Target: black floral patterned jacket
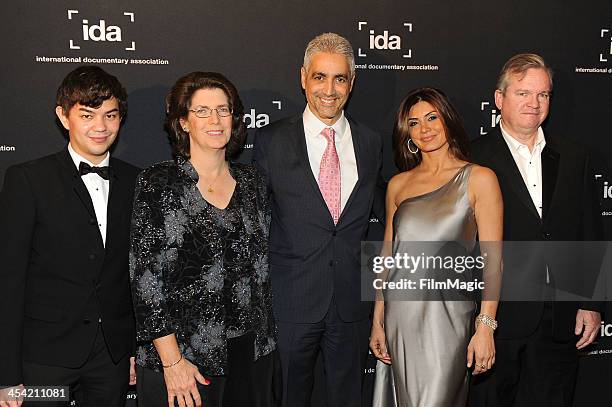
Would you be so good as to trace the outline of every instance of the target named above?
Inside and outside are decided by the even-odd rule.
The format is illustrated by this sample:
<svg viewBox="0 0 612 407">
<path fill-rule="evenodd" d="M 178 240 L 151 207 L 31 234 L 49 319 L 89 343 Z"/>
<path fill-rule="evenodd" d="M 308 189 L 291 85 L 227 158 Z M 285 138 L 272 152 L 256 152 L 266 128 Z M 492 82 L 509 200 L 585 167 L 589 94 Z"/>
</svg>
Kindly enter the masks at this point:
<svg viewBox="0 0 612 407">
<path fill-rule="evenodd" d="M 252 331 L 255 337 L 255 359 L 274 351 L 276 344 L 268 266 L 268 238 L 270 214 L 264 182 L 253 166 L 230 162 L 230 172 L 236 181 L 235 191 L 227 208 L 219 209 L 207 202 L 197 188 L 198 175 L 191 163 L 180 156 L 175 161 L 162 162 L 142 171 L 137 180 L 131 229 L 130 274 L 137 329 L 137 364 L 155 370 L 161 370 L 161 363 L 151 340 L 175 333 L 182 355 L 200 367 L 203 374 L 214 375 L 227 375 L 227 339 Z"/>
</svg>

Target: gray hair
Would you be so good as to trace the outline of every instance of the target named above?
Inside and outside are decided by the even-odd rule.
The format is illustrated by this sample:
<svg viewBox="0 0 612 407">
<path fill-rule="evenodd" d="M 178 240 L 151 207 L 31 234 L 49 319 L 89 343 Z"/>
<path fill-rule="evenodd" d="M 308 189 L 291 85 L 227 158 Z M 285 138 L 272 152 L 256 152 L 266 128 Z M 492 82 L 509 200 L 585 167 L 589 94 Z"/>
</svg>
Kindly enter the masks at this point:
<svg viewBox="0 0 612 407">
<path fill-rule="evenodd" d="M 505 63 L 499 75 L 496 87 L 499 90 L 503 93 L 507 88 L 510 75 L 524 75 L 528 69 L 541 69 L 545 70 L 549 78 L 551 91 L 553 84 L 553 71 L 546 63 L 542 57 L 536 54 L 530 53 L 522 53 L 513 56 Z"/>
<path fill-rule="evenodd" d="M 351 77 L 354 77 L 355 73 L 355 61 L 352 47 L 349 41 L 345 38 L 335 33 L 324 33 L 317 36 L 309 42 L 306 48 L 304 56 L 303 66 L 307 71 L 313 54 L 321 52 L 335 54 L 340 54 L 345 56 L 349 64 Z"/>
</svg>

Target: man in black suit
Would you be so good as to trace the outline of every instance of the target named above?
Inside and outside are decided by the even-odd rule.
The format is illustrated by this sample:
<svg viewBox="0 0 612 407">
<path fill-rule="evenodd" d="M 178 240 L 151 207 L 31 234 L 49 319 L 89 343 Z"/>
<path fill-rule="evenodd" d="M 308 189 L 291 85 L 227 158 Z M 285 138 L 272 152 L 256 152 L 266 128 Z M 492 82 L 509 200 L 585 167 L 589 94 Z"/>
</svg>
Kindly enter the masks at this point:
<svg viewBox="0 0 612 407">
<path fill-rule="evenodd" d="M 135 382 L 130 358 L 135 338 L 128 265 L 129 234 L 133 193 L 137 168 L 110 156 L 109 151 L 115 140 L 127 108 L 127 94 L 117 78 L 94 66 L 82 66 L 68 74 L 58 89 L 55 111 L 69 138 L 69 145 L 58 153 L 11 167 L 7 170 L 0 198 L 0 285 L 2 292 L 0 299 L 0 386 L 69 386 L 80 406 L 124 406 L 129 381 Z M 19 405 L 14 400 L 0 405 Z M 68 405 L 64 402 L 48 405 Z"/>
<path fill-rule="evenodd" d="M 602 236 L 597 197 L 594 187 L 594 177 L 586 150 L 568 140 L 544 135 L 541 125 L 548 115 L 552 86 L 552 72 L 540 56 L 533 54 L 519 54 L 507 61 L 500 74 L 495 95 L 496 106 L 501 110 L 500 127 L 473 142 L 472 154 L 474 161 L 495 171 L 499 181 L 504 201 L 504 241 L 581 241 L 598 240 Z M 596 338 L 600 324 L 599 304 L 594 302 L 582 303 L 555 301 L 554 289 L 566 276 L 555 274 L 556 269 L 550 263 L 534 261 L 541 266 L 534 267 L 525 256 L 504 256 L 504 286 L 520 290 L 508 293 L 515 298 L 528 291 L 529 302 L 501 302 L 498 311 L 499 328 L 496 334 L 496 363 L 490 372 L 474 378 L 470 406 L 571 406 L 577 367 L 577 349 L 582 349 Z M 575 273 L 585 272 L 579 268 Z"/>
<path fill-rule="evenodd" d="M 382 141 L 378 135 L 344 115 L 343 108 L 351 91 L 355 77 L 354 58 L 351 44 L 344 38 L 332 32 L 316 36 L 307 46 L 301 71 L 301 83 L 308 103 L 303 114 L 281 120 L 260 130 L 256 137 L 254 160 L 268 184 L 272 210 L 269 260 L 279 338 L 278 347 L 282 371 L 283 405 L 293 407 L 310 406 L 314 368 L 318 353 L 322 352 L 326 374 L 327 406 L 361 406 L 361 387 L 368 347 L 371 304 L 360 300 L 360 241 L 365 238 L 372 208 L 381 221 L 384 216 L 384 184 L 381 180 Z"/>
</svg>

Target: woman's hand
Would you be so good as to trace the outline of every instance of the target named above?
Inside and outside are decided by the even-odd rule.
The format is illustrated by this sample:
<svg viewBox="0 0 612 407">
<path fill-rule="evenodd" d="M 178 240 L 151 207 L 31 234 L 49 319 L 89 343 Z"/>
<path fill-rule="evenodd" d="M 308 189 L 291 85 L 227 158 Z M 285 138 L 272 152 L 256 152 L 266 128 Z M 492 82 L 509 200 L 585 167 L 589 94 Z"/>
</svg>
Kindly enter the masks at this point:
<svg viewBox="0 0 612 407">
<path fill-rule="evenodd" d="M 477 324 L 476 332 L 472 337 L 468 345 L 467 360 L 467 367 L 470 368 L 474 365 L 473 375 L 474 375 L 486 372 L 486 371 L 490 370 L 495 362 L 495 347 L 493 333 L 495 332 L 491 328 L 483 324 Z"/>
<path fill-rule="evenodd" d="M 17 386 L 0 389 L 0 407 L 21 407 L 23 403 L 23 397 L 24 387 L 22 383 Z M 12 396 L 11 393 L 16 393 L 20 396 Z"/>
<path fill-rule="evenodd" d="M 211 382 L 203 377 L 199 372 L 197 367 L 186 359 L 182 358 L 178 364 L 163 369 L 165 383 L 167 388 L 168 398 L 168 403 L 169 407 L 175 407 L 174 401 L 175 397 L 180 407 L 198 407 L 202 406 L 201 398 L 197 386 L 197 382 L 207 386 Z"/>
<path fill-rule="evenodd" d="M 375 357 L 384 363 L 390 365 L 391 363 L 391 359 L 387 349 L 386 336 L 384 331 L 384 327 L 378 323 L 374 322 L 372 328 L 370 337 L 370 341 L 369 345 L 372 352 Z"/>
<path fill-rule="evenodd" d="M 129 379 L 129 385 L 131 386 L 136 385 L 137 378 L 136 371 L 135 357 L 130 357 Z"/>
</svg>

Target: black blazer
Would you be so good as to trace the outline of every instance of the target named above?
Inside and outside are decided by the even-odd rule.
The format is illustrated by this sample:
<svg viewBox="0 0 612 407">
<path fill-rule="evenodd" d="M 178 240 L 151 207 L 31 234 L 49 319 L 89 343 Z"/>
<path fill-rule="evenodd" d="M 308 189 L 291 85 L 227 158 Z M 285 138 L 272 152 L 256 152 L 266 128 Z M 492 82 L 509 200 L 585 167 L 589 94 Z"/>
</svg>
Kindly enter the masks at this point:
<svg viewBox="0 0 612 407">
<path fill-rule="evenodd" d="M 0 285 L 2 292 L 0 299 L 0 355 L 0 385 L 14 385 L 22 382 L 22 360 L 43 364 L 67 367 L 77 367 L 85 362 L 95 338 L 99 317 L 112 358 L 116 361 L 132 350 L 134 343 L 134 323 L 129 282 L 128 255 L 132 200 L 137 168 L 117 159 L 111 158 L 106 249 L 103 245 L 90 196 L 68 152 L 66 148 L 59 153 L 11 167 L 6 172 L 3 189 L 0 195 Z"/>
<path fill-rule="evenodd" d="M 264 177 L 269 188 L 272 217 L 270 236 L 269 257 L 275 316 L 278 320 L 301 323 L 314 323 L 323 319 L 334 297 L 340 317 L 347 322 L 368 318 L 372 303 L 361 301 L 360 278 L 360 243 L 366 237 L 371 211 L 384 223 L 384 182 L 380 174 L 382 163 L 382 142 L 379 135 L 349 119 L 357 165 L 358 180 L 345 206 L 337 224 L 334 224 L 309 163 L 302 118 L 302 114 L 273 123 L 259 130 L 256 136 L 254 151 L 254 161 Z"/>
<path fill-rule="evenodd" d="M 583 241 L 600 240 L 603 234 L 593 173 L 586 149 L 568 140 L 546 136 L 546 145 L 541 155 L 542 163 L 542 190 L 543 198 L 542 219 L 538 214 L 514 160 L 500 130 L 496 128 L 487 135 L 479 137 L 472 144 L 472 157 L 474 162 L 492 169 L 497 175 L 504 201 L 504 241 Z M 544 305 L 543 301 L 507 302 L 500 304 L 498 311 L 499 328 L 496 335 L 501 338 L 519 338 L 527 336 L 534 332 L 541 318 Z M 514 257 L 504 257 L 504 285 L 511 284 L 516 287 L 523 282 L 523 290 L 530 290 L 537 286 L 545 288 L 546 269 L 545 265 L 526 264 L 532 259 Z M 573 336 L 577 308 L 600 310 L 601 304 L 597 303 L 553 302 L 553 334 L 556 339 L 567 340 Z M 593 276 L 581 275 L 578 279 L 589 279 Z M 553 283 L 555 277 L 552 269 Z"/>
</svg>

